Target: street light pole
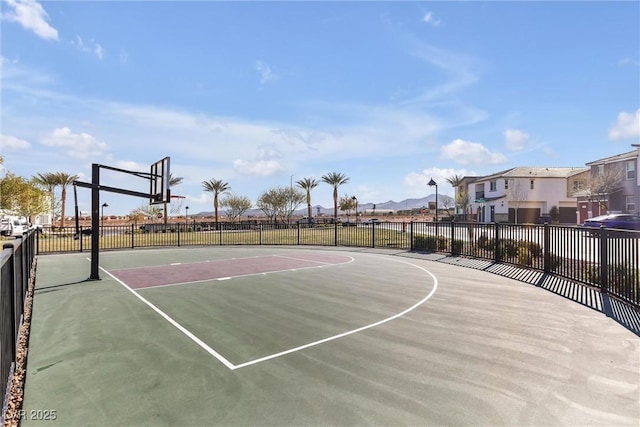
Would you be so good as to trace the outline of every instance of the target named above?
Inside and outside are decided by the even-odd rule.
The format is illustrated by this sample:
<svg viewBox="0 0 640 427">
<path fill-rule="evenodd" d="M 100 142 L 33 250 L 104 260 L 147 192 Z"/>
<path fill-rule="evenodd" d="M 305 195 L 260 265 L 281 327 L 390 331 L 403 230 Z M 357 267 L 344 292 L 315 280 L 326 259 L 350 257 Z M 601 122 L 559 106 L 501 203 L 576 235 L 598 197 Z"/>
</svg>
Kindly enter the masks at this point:
<svg viewBox="0 0 640 427">
<path fill-rule="evenodd" d="M 355 221 L 357 225 L 358 219 L 358 201 L 356 197 L 354 195 L 351 199 L 355 201 L 355 214 L 356 218 Z"/>
<path fill-rule="evenodd" d="M 104 208 L 109 206 L 106 202 L 101 205 L 101 236 L 105 235 L 104 234 Z"/>
<path fill-rule="evenodd" d="M 186 206 L 185 209 L 185 223 L 188 224 L 188 214 L 189 206 Z"/>
<path fill-rule="evenodd" d="M 436 224 L 438 221 L 438 186 L 436 182 L 431 178 L 428 184 L 430 186 L 435 186 L 435 194 L 436 198 L 435 203 L 435 218 Z"/>
</svg>

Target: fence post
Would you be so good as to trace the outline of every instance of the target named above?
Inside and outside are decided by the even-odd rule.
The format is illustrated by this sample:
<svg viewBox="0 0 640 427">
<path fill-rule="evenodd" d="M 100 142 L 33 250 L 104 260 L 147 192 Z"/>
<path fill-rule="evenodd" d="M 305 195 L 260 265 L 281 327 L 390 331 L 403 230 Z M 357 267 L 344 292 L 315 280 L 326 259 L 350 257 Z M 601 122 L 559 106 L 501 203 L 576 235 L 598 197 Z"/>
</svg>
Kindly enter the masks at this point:
<svg viewBox="0 0 640 427">
<path fill-rule="evenodd" d="M 263 226 L 262 221 L 259 226 L 259 245 L 262 245 L 262 234 Z"/>
<path fill-rule="evenodd" d="M 600 236 L 600 276 L 601 294 L 608 294 L 608 280 L 609 276 L 608 261 L 608 229 L 604 226 L 600 228 L 599 238 Z"/>
<path fill-rule="evenodd" d="M 451 240 L 451 256 L 459 255 L 460 254 L 456 254 L 456 242 L 455 244 L 456 239 L 455 226 L 454 221 L 455 223 L 455 218 L 452 218 L 450 224 L 449 224 L 451 228 L 450 232 Z"/>
<path fill-rule="evenodd" d="M 414 241 L 413 237 L 414 227 L 414 220 L 410 221 L 410 250 L 413 251 L 414 249 Z"/>
<path fill-rule="evenodd" d="M 12 243 L 5 243 L 2 250 L 9 250 L 10 254 L 6 262 L 2 267 L 2 278 L 6 280 L 0 280 L 0 382 L 3 397 L 12 363 L 16 356 L 16 347 L 17 327 L 15 324 L 15 308 L 14 304 L 15 292 L 15 249 Z M 5 269 L 9 269 L 8 273 Z"/>
<path fill-rule="evenodd" d="M 494 222 L 494 261 L 497 263 L 501 261 L 502 257 L 500 251 L 500 226 L 498 222 Z"/>
<path fill-rule="evenodd" d="M 543 246 L 544 262 L 543 269 L 545 273 L 549 273 L 551 270 L 551 264 L 550 241 L 550 229 L 549 225 L 546 221 L 544 225 L 543 242 Z"/>
<path fill-rule="evenodd" d="M 371 223 L 372 231 L 372 242 L 371 247 L 374 248 L 375 248 L 375 237 L 376 223 L 374 222 Z"/>
<path fill-rule="evenodd" d="M 135 246 L 135 242 L 134 233 L 135 231 L 134 224 L 131 224 L 131 247 L 133 250 Z"/>
<path fill-rule="evenodd" d="M 177 246 L 180 247 L 180 237 L 181 233 L 180 232 L 181 228 L 181 224 L 177 224 Z"/>
<path fill-rule="evenodd" d="M 338 224 L 336 220 L 334 223 L 334 246 L 338 246 Z"/>
<path fill-rule="evenodd" d="M 300 223 L 297 223 L 297 244 L 299 247 L 300 243 Z M 309 224 L 310 226 L 310 221 Z"/>
</svg>

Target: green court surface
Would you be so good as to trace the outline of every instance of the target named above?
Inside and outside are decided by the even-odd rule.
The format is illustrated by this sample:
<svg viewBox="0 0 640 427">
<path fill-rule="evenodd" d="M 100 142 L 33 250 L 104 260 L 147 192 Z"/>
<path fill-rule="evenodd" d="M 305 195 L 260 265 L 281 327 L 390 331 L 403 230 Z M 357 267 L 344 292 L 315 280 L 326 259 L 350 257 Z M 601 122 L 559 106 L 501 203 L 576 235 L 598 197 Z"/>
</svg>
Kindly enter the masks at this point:
<svg viewBox="0 0 640 427">
<path fill-rule="evenodd" d="M 485 272 L 439 263 L 400 252 L 290 247 L 214 247 L 106 252 L 100 254 L 101 281 L 88 281 L 90 264 L 86 254 L 39 256 L 25 392 L 23 425 L 218 425 L 241 426 L 326 425 L 638 425 L 640 421 L 640 338 L 599 312 L 533 286 Z M 40 420 L 46 410 L 55 420 Z"/>
</svg>

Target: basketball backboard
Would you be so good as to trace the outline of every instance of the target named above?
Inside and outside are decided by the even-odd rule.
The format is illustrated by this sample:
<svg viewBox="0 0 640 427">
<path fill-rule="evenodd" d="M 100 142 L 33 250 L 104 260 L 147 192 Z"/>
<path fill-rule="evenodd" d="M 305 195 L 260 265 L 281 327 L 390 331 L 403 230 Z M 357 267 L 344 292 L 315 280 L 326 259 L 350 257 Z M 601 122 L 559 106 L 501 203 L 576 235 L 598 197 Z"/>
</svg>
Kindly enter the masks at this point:
<svg viewBox="0 0 640 427">
<path fill-rule="evenodd" d="M 170 202 L 170 187 L 169 183 L 170 179 L 170 157 L 166 157 L 152 164 L 150 170 L 150 204 L 164 204 Z"/>
</svg>

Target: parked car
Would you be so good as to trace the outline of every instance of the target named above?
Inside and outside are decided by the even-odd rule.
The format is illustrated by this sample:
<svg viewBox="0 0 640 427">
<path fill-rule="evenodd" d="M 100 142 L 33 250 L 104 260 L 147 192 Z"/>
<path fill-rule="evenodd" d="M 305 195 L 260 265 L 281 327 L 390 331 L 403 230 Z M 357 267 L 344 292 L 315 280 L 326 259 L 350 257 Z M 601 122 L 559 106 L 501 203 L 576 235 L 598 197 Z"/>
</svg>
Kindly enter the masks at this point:
<svg viewBox="0 0 640 427">
<path fill-rule="evenodd" d="M 581 225 L 585 227 L 596 228 L 604 227 L 617 229 L 634 230 L 640 230 L 640 215 L 628 214 L 610 214 L 595 217 L 587 220 Z"/>
<path fill-rule="evenodd" d="M 312 217 L 303 217 L 297 221 L 297 225 L 298 224 L 310 225 L 315 224 L 315 219 Z"/>
<path fill-rule="evenodd" d="M 367 225 L 371 225 L 375 223 L 380 223 L 380 220 L 376 218 L 371 218 L 373 219 L 369 219 L 363 222 L 363 224 Z"/>
<path fill-rule="evenodd" d="M 351 221 L 346 221 L 342 222 L 342 224 L 343 227 L 354 226 L 355 228 L 356 224 L 356 223 Z"/>
</svg>

